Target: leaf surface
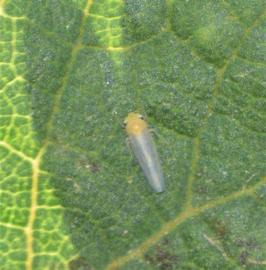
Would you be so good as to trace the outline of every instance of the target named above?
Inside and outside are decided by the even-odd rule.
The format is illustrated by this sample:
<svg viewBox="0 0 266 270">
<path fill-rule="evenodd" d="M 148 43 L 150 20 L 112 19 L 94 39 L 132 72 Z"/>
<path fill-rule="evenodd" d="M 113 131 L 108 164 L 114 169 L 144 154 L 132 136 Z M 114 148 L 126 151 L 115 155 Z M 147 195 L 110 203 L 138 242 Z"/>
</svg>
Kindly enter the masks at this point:
<svg viewBox="0 0 266 270">
<path fill-rule="evenodd" d="M 265 50 L 265 2 L 261 0 L 219 1 L 106 0 L 100 1 L 87 0 L 43 1 L 1 0 L 0 5 L 0 177 L 1 184 L 0 264 L 3 270 L 40 269 L 222 269 L 266 269 L 266 182 L 265 149 L 266 127 Z M 164 194 L 153 194 L 126 145 L 126 136 L 120 126 L 124 118 L 131 111 L 141 112 L 158 135 L 155 139 L 162 162 L 167 188 Z"/>
</svg>

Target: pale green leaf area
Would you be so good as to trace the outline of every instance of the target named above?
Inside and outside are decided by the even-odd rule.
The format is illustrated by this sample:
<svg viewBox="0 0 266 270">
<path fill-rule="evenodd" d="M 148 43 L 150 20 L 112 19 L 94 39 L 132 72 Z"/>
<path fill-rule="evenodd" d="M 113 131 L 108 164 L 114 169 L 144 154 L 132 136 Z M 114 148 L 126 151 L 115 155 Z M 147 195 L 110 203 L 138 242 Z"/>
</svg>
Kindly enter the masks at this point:
<svg viewBox="0 0 266 270">
<path fill-rule="evenodd" d="M 141 0 L 33 0 L 0 0 L 0 206 L 0 270 L 86 270 L 93 269 L 162 270 L 175 269 L 194 270 L 237 269 L 266 270 L 266 92 L 265 84 L 266 36 L 265 0 L 189 0 L 185 1 Z M 154 137 L 161 159 L 167 187 L 165 193 L 157 194 L 152 192 L 126 143 L 126 135 L 121 126 L 126 115 L 133 110 L 143 114 L 155 133 Z"/>
</svg>

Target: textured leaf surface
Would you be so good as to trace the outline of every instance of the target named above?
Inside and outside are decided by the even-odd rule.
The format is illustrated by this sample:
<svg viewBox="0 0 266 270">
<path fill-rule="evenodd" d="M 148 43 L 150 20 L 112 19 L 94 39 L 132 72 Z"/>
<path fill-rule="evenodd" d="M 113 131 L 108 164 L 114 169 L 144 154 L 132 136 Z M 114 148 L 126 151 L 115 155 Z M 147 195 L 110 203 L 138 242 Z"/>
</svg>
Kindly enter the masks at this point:
<svg viewBox="0 0 266 270">
<path fill-rule="evenodd" d="M 0 0 L 0 178 L 1 182 L 0 261 L 1 270 L 91 269 L 266 269 L 266 153 L 265 149 L 266 129 L 265 46 L 265 0 L 196 1 L 120 0 L 84 1 L 80 0 L 48 1 Z M 167 191 L 159 195 L 151 192 L 140 170 L 128 150 L 121 124 L 128 112 L 136 110 L 144 114 L 158 135 L 156 139 L 166 179 Z"/>
</svg>

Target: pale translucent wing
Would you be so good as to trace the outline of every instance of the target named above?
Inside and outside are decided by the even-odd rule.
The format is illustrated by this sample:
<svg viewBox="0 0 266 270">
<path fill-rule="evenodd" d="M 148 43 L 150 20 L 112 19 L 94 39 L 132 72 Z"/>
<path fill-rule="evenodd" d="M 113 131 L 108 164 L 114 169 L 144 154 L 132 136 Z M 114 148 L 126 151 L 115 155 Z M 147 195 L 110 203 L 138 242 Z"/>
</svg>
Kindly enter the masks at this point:
<svg viewBox="0 0 266 270">
<path fill-rule="evenodd" d="M 160 163 L 156 149 L 151 135 L 148 129 L 144 129 L 140 134 L 136 135 L 129 135 L 130 140 L 133 151 L 146 177 L 149 183 L 155 192 L 160 192 L 164 191 L 165 187 L 164 183 L 164 179 Z"/>
</svg>

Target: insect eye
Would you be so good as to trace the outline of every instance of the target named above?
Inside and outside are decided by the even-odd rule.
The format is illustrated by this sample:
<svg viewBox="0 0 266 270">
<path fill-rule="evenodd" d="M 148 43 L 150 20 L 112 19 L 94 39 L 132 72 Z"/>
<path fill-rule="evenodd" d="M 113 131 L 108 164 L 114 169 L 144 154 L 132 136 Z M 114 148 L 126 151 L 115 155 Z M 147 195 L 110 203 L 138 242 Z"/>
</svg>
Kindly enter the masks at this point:
<svg viewBox="0 0 266 270">
<path fill-rule="evenodd" d="M 141 115 L 139 115 L 139 118 L 142 120 L 144 120 L 144 117 Z"/>
</svg>

